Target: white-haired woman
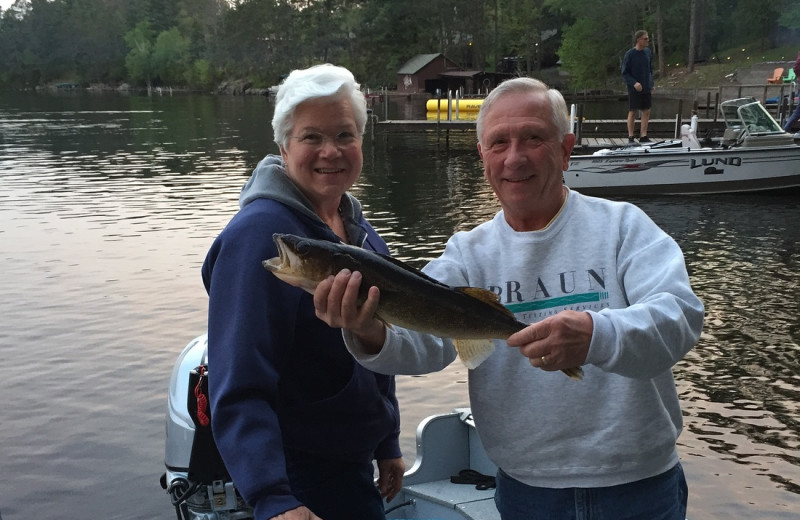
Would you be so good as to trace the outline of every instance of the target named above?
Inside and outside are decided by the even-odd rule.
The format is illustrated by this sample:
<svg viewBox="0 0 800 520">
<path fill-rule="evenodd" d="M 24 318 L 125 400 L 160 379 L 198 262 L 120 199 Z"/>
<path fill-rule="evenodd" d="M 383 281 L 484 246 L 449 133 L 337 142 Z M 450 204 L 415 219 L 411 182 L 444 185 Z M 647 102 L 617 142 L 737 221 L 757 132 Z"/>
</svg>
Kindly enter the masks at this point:
<svg viewBox="0 0 800 520">
<path fill-rule="evenodd" d="M 393 377 L 368 371 L 355 362 L 344 346 L 341 332 L 316 318 L 312 295 L 283 282 L 262 267 L 262 261 L 277 255 L 274 232 L 348 243 L 388 255 L 388 247 L 363 216 L 359 202 L 348 192 L 362 169 L 362 140 L 367 118 L 365 99 L 351 72 L 341 67 L 326 64 L 293 71 L 279 87 L 272 125 L 281 156 L 268 155 L 258 165 L 240 194 L 240 209 L 212 245 L 202 269 L 204 283 L 209 295 L 209 388 L 214 439 L 239 492 L 254 509 L 256 519 L 309 520 L 375 520 L 384 518 L 382 496 L 389 500 L 401 489 L 404 467 L 399 448 L 399 414 Z M 379 467 L 378 486 L 374 486 L 373 459 Z"/>
</svg>

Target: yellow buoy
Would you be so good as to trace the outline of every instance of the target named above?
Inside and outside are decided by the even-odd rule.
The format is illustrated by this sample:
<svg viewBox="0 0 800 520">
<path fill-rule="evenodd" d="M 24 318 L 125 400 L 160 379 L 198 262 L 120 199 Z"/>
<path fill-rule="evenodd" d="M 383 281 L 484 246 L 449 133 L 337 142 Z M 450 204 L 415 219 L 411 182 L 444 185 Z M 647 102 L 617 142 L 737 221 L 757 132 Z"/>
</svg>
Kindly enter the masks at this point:
<svg viewBox="0 0 800 520">
<path fill-rule="evenodd" d="M 458 112 L 478 112 L 483 101 L 483 99 L 467 99 L 451 100 L 452 105 L 449 104 L 447 99 L 443 99 L 439 100 L 435 99 L 431 99 L 426 102 L 426 108 L 428 112 L 437 112 L 437 101 L 438 103 L 438 110 L 444 112 L 448 112 L 449 105 L 454 113 L 457 106 Z"/>
</svg>

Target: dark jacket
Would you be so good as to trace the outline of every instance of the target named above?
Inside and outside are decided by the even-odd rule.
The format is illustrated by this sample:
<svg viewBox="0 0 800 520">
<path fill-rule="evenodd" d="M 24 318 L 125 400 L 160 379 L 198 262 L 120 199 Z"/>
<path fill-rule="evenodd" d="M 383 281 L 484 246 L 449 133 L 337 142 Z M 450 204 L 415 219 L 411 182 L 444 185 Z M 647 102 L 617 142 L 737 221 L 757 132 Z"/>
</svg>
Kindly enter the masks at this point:
<svg viewBox="0 0 800 520">
<path fill-rule="evenodd" d="M 641 83 L 643 87 L 642 92 L 651 91 L 654 86 L 654 81 L 652 69 L 652 55 L 648 46 L 639 51 L 635 47 L 628 50 L 624 56 L 621 68 L 622 75 L 628 87 L 632 88 L 636 82 Z"/>
<path fill-rule="evenodd" d="M 399 457 L 399 413 L 393 377 L 374 373 L 357 364 L 344 346 L 340 329 L 332 329 L 315 316 L 313 296 L 278 279 L 262 266 L 262 261 L 278 255 L 271 234 L 279 232 L 335 241 L 339 239 L 311 209 L 311 205 L 285 173 L 279 157 L 268 156 L 260 162 L 240 195 L 240 210 L 213 243 L 201 271 L 209 297 L 208 339 L 209 343 L 209 386 L 213 434 L 226 466 L 243 497 L 255 508 L 256 518 L 268 518 L 302 504 L 292 495 L 286 472 L 284 449 L 310 454 L 334 461 L 362 461 Z M 352 243 L 388 255 L 388 247 L 364 218 L 358 200 L 345 193 L 340 208 Z"/>
</svg>

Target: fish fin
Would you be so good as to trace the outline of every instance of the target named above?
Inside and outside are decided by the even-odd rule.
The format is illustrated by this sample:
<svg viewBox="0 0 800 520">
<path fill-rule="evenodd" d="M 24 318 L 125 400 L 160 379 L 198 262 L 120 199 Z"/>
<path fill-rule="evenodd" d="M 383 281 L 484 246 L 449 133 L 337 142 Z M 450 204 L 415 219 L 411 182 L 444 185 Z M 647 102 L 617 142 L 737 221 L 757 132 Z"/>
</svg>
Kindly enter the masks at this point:
<svg viewBox="0 0 800 520">
<path fill-rule="evenodd" d="M 470 369 L 476 368 L 492 354 L 495 348 L 494 342 L 489 339 L 454 339 L 453 341 L 459 357 L 466 367 Z"/>
<path fill-rule="evenodd" d="M 498 295 L 492 291 L 476 287 L 456 287 L 455 290 L 473 298 L 477 299 L 494 307 L 508 315 L 513 317 L 513 313 L 500 303 Z"/>
<path fill-rule="evenodd" d="M 375 314 L 375 318 L 385 325 L 384 326 L 388 329 L 393 330 L 394 330 L 394 328 L 392 324 L 387 321 L 382 317 L 378 314 Z"/>
<path fill-rule="evenodd" d="M 577 381 L 582 380 L 584 375 L 582 368 L 578 367 L 571 368 L 562 370 L 563 373 L 570 377 L 570 379 Z"/>
</svg>

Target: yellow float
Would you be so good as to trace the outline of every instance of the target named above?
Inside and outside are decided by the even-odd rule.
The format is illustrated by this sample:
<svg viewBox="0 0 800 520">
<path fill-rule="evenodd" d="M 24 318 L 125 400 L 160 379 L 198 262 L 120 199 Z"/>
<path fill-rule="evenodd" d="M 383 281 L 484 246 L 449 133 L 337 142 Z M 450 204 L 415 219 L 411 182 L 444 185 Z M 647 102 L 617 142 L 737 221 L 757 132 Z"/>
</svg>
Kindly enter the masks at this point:
<svg viewBox="0 0 800 520">
<path fill-rule="evenodd" d="M 431 99 L 426 102 L 427 112 L 437 112 L 437 110 L 446 113 L 450 106 L 450 108 L 454 114 L 457 108 L 459 112 L 478 112 L 484 99 L 453 99 L 449 101 L 446 99 Z"/>
</svg>

